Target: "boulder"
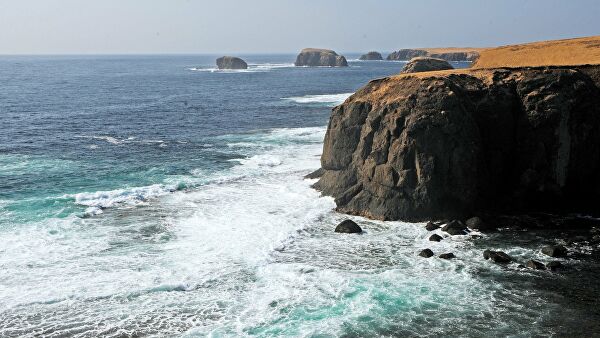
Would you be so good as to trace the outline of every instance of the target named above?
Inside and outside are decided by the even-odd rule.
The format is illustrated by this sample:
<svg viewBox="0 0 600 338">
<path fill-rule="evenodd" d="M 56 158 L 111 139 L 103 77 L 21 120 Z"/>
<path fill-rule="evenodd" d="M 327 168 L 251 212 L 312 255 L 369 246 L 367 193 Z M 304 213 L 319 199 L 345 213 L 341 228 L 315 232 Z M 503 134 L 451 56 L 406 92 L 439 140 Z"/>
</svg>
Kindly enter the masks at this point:
<svg viewBox="0 0 600 338">
<path fill-rule="evenodd" d="M 465 224 L 460 221 L 456 220 L 454 220 L 449 222 L 449 223 L 442 227 L 442 231 L 444 231 L 450 234 L 451 235 L 463 235 L 467 234 L 468 230 Z"/>
<path fill-rule="evenodd" d="M 440 226 L 440 225 L 430 221 L 425 225 L 425 229 L 428 231 L 433 231 L 441 227 Z"/>
<path fill-rule="evenodd" d="M 344 67 L 348 66 L 347 61 L 344 56 L 338 55 L 335 51 L 331 50 L 324 49 L 306 48 L 301 51 L 297 57 L 295 62 L 295 66 L 306 66 L 315 67 L 319 66 L 330 67 Z"/>
<path fill-rule="evenodd" d="M 339 223 L 335 229 L 335 232 L 340 233 L 361 233 L 362 231 L 361 227 L 353 221 L 348 219 Z"/>
<path fill-rule="evenodd" d="M 408 73 L 414 73 L 432 71 L 436 71 L 454 69 L 447 61 L 440 59 L 431 58 L 425 57 L 418 57 L 412 59 L 406 64 L 401 73 L 405 74 Z"/>
<path fill-rule="evenodd" d="M 600 213 L 600 133 L 594 131 L 600 130 L 600 91 L 595 81 L 600 82 L 600 66 L 482 69 L 460 73 L 426 73 L 416 76 L 402 74 L 372 81 L 332 111 L 324 141 L 321 163 L 324 173 L 314 187 L 335 199 L 338 211 L 383 220 L 423 221 L 432 219 L 463 218 L 469 215 L 478 214 L 579 211 L 584 204 Z"/>
<path fill-rule="evenodd" d="M 378 52 L 374 51 L 372 51 L 360 56 L 360 58 L 358 59 L 363 60 L 383 60 L 383 59 L 382 55 Z"/>
<path fill-rule="evenodd" d="M 546 267 L 552 271 L 555 271 L 560 269 L 564 267 L 563 266 L 561 262 L 557 261 L 552 261 L 547 264 L 546 263 Z"/>
<path fill-rule="evenodd" d="M 433 256 L 434 254 L 432 250 L 428 249 L 423 249 L 419 254 L 420 257 L 423 257 L 428 258 Z"/>
<path fill-rule="evenodd" d="M 497 263 L 501 263 L 503 264 L 508 263 L 512 261 L 512 258 L 507 254 L 501 251 L 485 250 L 483 253 L 483 255 L 486 260 L 489 259 Z"/>
<path fill-rule="evenodd" d="M 529 260 L 526 264 L 527 267 L 532 269 L 539 270 L 545 270 L 546 268 L 544 264 L 538 261 L 533 260 Z"/>
<path fill-rule="evenodd" d="M 444 253 L 439 256 L 439 258 L 446 259 L 451 259 L 457 257 L 452 253 Z"/>
<path fill-rule="evenodd" d="M 229 56 L 224 56 L 217 59 L 216 63 L 219 69 L 247 69 L 248 67 L 247 63 L 243 60 L 241 58 Z"/>
<path fill-rule="evenodd" d="M 468 228 L 476 230 L 484 229 L 485 227 L 485 225 L 482 219 L 478 217 L 472 217 L 468 219 L 465 222 Z"/>
<path fill-rule="evenodd" d="M 568 251 L 564 246 L 560 245 L 550 245 L 543 248 L 542 249 L 542 253 L 549 256 L 554 257 L 563 257 L 567 255 Z"/>
<path fill-rule="evenodd" d="M 439 241 L 443 240 L 443 237 L 440 236 L 436 234 L 434 234 L 429 237 L 429 241 L 441 242 Z"/>
</svg>

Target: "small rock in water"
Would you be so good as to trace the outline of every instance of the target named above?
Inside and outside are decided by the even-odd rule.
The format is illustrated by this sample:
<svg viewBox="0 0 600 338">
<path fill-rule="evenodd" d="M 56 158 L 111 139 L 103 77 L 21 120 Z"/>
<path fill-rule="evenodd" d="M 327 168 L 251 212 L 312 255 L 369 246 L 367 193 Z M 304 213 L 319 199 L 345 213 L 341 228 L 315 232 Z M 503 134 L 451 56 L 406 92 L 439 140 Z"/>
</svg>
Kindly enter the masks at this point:
<svg viewBox="0 0 600 338">
<path fill-rule="evenodd" d="M 440 236 L 436 234 L 434 234 L 429 237 L 429 241 L 432 241 L 439 242 L 444 239 Z"/>
<path fill-rule="evenodd" d="M 450 234 L 451 235 L 465 235 L 468 231 L 466 226 L 462 222 L 457 220 L 453 220 L 447 224 L 443 227 L 442 226 L 442 231 L 444 231 Z"/>
<path fill-rule="evenodd" d="M 560 245 L 552 245 L 542 248 L 542 253 L 549 256 L 554 257 L 562 257 L 566 256 L 568 251 L 564 246 Z"/>
<path fill-rule="evenodd" d="M 432 257 L 434 254 L 432 250 L 428 249 L 423 249 L 419 254 L 419 256 L 426 258 Z"/>
<path fill-rule="evenodd" d="M 481 229 L 485 227 L 485 226 L 481 218 L 477 217 L 474 217 L 467 219 L 466 222 L 465 222 L 467 226 L 468 227 L 472 229 Z"/>
<path fill-rule="evenodd" d="M 512 261 L 512 258 L 507 254 L 501 251 L 486 250 L 483 252 L 483 256 L 486 260 L 489 259 L 497 263 L 508 263 Z"/>
<path fill-rule="evenodd" d="M 559 269 L 563 268 L 563 266 L 561 262 L 557 261 L 551 261 L 553 262 L 549 262 L 546 266 L 548 268 L 552 271 L 555 271 Z"/>
<path fill-rule="evenodd" d="M 544 264 L 538 261 L 532 260 L 531 260 L 527 262 L 526 266 L 529 268 L 537 270 L 544 270 L 546 269 Z"/>
<path fill-rule="evenodd" d="M 429 231 L 433 231 L 439 228 L 440 226 L 431 221 L 429 221 L 425 226 L 426 230 Z"/>
<path fill-rule="evenodd" d="M 335 232 L 340 233 L 361 233 L 362 231 L 361 227 L 357 225 L 354 221 L 350 220 L 344 220 L 335 228 Z"/>
<path fill-rule="evenodd" d="M 444 253 L 439 256 L 439 258 L 446 259 L 450 259 L 455 258 L 455 255 L 452 253 Z"/>
</svg>

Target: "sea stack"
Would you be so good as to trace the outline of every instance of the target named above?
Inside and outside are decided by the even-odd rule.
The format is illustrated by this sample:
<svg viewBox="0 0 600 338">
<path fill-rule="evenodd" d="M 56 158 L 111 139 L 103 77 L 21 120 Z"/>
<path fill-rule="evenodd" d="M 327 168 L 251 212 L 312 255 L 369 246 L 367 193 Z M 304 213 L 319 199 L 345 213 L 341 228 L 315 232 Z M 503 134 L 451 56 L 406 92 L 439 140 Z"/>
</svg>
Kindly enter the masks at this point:
<svg viewBox="0 0 600 338">
<path fill-rule="evenodd" d="M 345 57 L 337 54 L 336 52 L 332 50 L 311 48 L 304 48 L 299 54 L 296 59 L 295 66 L 324 67 L 348 67 L 347 61 Z"/>
<path fill-rule="evenodd" d="M 412 59 L 406 64 L 401 73 L 414 73 L 430 71 L 448 70 L 454 68 L 448 62 L 442 59 L 431 58 L 427 57 L 417 57 Z"/>
<path fill-rule="evenodd" d="M 358 59 L 363 60 L 383 60 L 383 59 L 382 55 L 378 52 L 374 51 L 372 51 L 363 55 Z"/>
<path fill-rule="evenodd" d="M 229 56 L 224 56 L 217 59 L 216 63 L 219 69 L 247 69 L 248 67 L 247 63 L 243 60 L 241 58 Z"/>
</svg>

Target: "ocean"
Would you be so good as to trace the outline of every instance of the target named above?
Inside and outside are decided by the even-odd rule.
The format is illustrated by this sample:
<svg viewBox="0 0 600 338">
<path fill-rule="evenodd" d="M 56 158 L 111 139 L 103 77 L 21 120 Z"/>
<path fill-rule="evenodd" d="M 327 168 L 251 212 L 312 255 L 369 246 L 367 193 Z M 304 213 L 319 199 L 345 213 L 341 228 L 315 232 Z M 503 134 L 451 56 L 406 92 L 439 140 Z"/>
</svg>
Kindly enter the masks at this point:
<svg viewBox="0 0 600 338">
<path fill-rule="evenodd" d="M 491 264 L 480 257 L 483 248 L 500 248 L 515 257 L 544 259 L 538 249 L 545 237 L 537 233 L 500 232 L 477 239 L 472 236 L 456 236 L 438 243 L 429 242 L 423 224 L 375 221 L 336 213 L 333 199 L 319 194 L 303 176 L 317 169 L 330 110 L 370 80 L 400 72 L 404 62 L 360 61 L 349 54 L 349 68 L 317 68 L 293 67 L 294 55 L 242 55 L 250 69 L 239 71 L 219 71 L 214 68 L 215 55 L 129 56 L 0 56 L 0 337 L 136 337 L 140 336 L 227 337 L 251 337 L 490 336 L 530 337 L 598 332 L 600 314 L 595 302 L 598 265 L 583 257 L 565 259 L 578 275 L 528 271 Z M 348 217 L 358 222 L 366 232 L 360 235 L 335 234 L 334 226 Z M 455 252 L 457 260 L 423 259 L 416 254 L 428 246 L 438 253 Z"/>
</svg>

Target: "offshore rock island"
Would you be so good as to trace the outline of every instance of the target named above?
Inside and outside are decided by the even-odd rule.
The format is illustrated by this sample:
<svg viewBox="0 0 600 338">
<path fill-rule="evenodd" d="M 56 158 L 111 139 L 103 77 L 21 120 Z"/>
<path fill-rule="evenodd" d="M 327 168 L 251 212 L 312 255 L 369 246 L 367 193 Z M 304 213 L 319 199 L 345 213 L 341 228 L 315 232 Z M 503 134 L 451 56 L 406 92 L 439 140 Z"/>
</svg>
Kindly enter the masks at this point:
<svg viewBox="0 0 600 338">
<path fill-rule="evenodd" d="M 600 37 L 553 41 L 485 50 L 471 69 L 440 71 L 398 75 L 372 81 L 333 110 L 326 133 L 321 161 L 321 177 L 314 187 L 334 197 L 339 211 L 384 220 L 406 220 L 419 221 L 435 218 L 466 217 L 475 213 L 488 212 L 579 211 L 588 205 L 597 206 L 600 177 Z"/>
<path fill-rule="evenodd" d="M 475 61 L 479 56 L 481 52 L 486 49 L 480 48 L 464 48 L 451 47 L 447 48 L 428 48 L 406 49 L 401 49 L 388 55 L 386 59 L 392 61 L 407 61 L 416 57 L 428 57 L 442 59 L 448 61 Z"/>
<path fill-rule="evenodd" d="M 297 57 L 295 62 L 295 66 L 323 67 L 347 67 L 348 65 L 346 58 L 342 55 L 338 55 L 335 51 L 326 49 L 306 48 L 301 51 Z"/>
</svg>

